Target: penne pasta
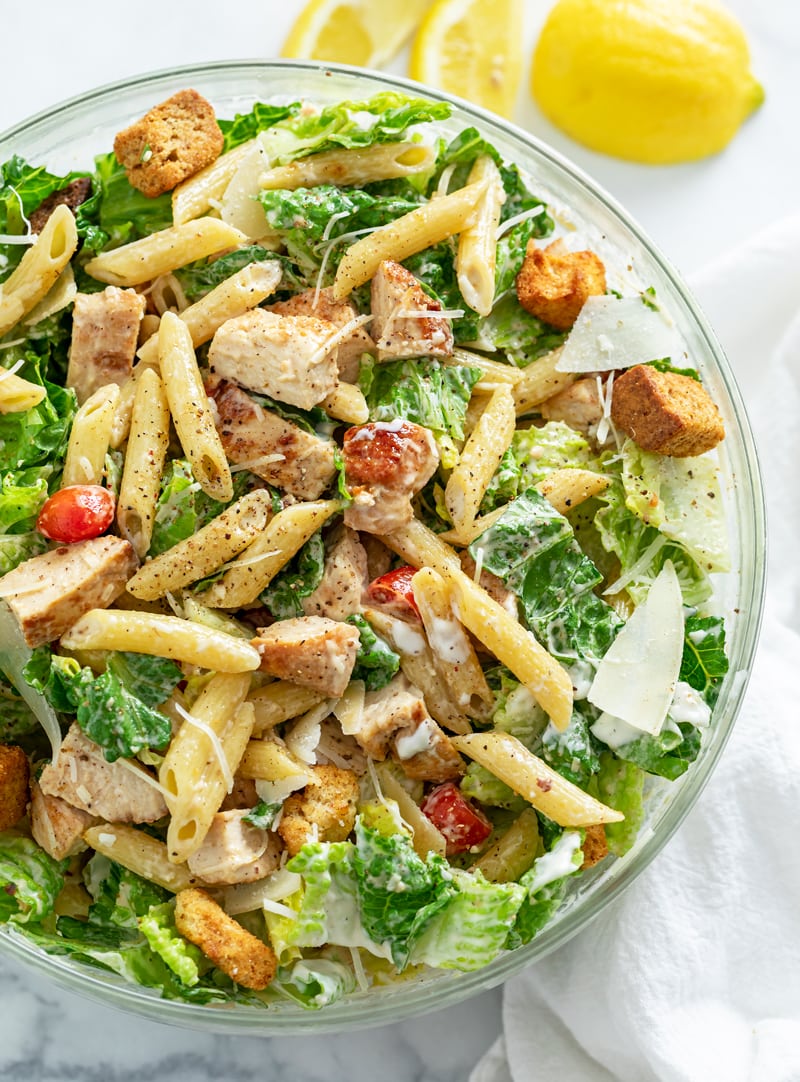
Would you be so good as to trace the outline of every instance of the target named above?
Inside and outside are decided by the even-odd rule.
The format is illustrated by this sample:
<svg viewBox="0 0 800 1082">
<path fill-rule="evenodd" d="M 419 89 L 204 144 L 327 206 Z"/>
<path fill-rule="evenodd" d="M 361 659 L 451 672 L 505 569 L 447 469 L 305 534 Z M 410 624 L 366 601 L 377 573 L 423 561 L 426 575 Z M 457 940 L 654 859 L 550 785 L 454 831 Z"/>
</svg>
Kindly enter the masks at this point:
<svg viewBox="0 0 800 1082">
<path fill-rule="evenodd" d="M 261 489 L 246 494 L 197 532 L 144 564 L 128 582 L 127 589 L 134 597 L 144 600 L 154 600 L 211 574 L 246 548 L 264 528 L 272 512 L 272 498 L 266 490 Z"/>
<path fill-rule="evenodd" d="M 214 420 L 197 363 L 188 326 L 172 312 L 165 312 L 161 320 L 158 337 L 159 365 L 163 378 L 170 411 L 182 447 L 190 462 L 193 475 L 204 492 L 212 498 L 224 502 L 230 501 L 234 492 L 229 465 Z"/>
<path fill-rule="evenodd" d="M 523 371 L 522 378 L 514 387 L 515 410 L 518 417 L 534 411 L 535 407 L 553 395 L 569 386 L 576 378 L 574 374 L 558 371 L 556 366 L 561 354 L 561 349 L 559 348 L 532 362 Z"/>
<path fill-rule="evenodd" d="M 240 774 L 244 778 L 274 782 L 281 782 L 291 778 L 306 778 L 308 771 L 307 765 L 294 755 L 284 744 L 273 739 L 253 739 L 248 743 L 240 765 Z"/>
<path fill-rule="evenodd" d="M 320 703 L 324 697 L 319 693 L 285 681 L 277 680 L 250 693 L 247 701 L 253 704 L 255 712 L 254 736 L 259 736 L 276 725 L 305 713 Z"/>
<path fill-rule="evenodd" d="M 424 860 L 431 851 L 444 858 L 446 851 L 446 839 L 429 818 L 424 814 L 419 806 L 397 778 L 387 763 L 376 763 L 375 770 L 384 796 L 396 803 L 403 821 L 412 829 L 414 851 Z"/>
<path fill-rule="evenodd" d="M 442 364 L 471 367 L 481 369 L 482 377 L 472 390 L 478 390 L 484 393 L 494 390 L 498 384 L 505 383 L 515 386 L 523 379 L 523 371 L 508 363 L 495 361 L 482 354 L 460 347 L 456 346 L 450 356 L 441 358 Z"/>
<path fill-rule="evenodd" d="M 358 386 L 348 383 L 340 382 L 332 393 L 321 403 L 322 407 L 330 416 L 353 425 L 359 425 L 369 421 L 369 410 L 363 393 Z"/>
<path fill-rule="evenodd" d="M 388 259 L 400 262 L 419 251 L 458 233 L 469 224 L 485 186 L 477 184 L 468 186 L 424 204 L 403 216 L 360 239 L 347 249 L 337 269 L 333 287 L 333 297 L 338 300 L 348 296 L 351 291 L 373 277 L 381 262 Z"/>
<path fill-rule="evenodd" d="M 476 159 L 467 179 L 468 185 L 477 184 L 483 185 L 484 190 L 470 225 L 460 233 L 456 257 L 456 268 L 458 285 L 466 304 L 481 316 L 486 317 L 491 313 L 494 301 L 497 240 L 497 231 L 500 221 L 502 206 L 506 198 L 501 176 L 496 164 L 487 154 Z"/>
<path fill-rule="evenodd" d="M 110 384 L 96 390 L 84 403 L 75 415 L 70 433 L 60 487 L 81 484 L 100 484 L 103 480 L 106 454 L 109 446 L 114 419 L 120 395 L 118 384 Z M 0 397 L 2 394 L 2 383 L 0 383 Z"/>
<path fill-rule="evenodd" d="M 563 827 L 583 827 L 603 823 L 618 822 L 624 819 L 623 814 L 603 804 L 563 777 L 525 747 L 516 737 L 504 732 L 490 731 L 451 738 L 453 745 L 461 752 L 482 765 L 526 800 L 536 809 Z"/>
<path fill-rule="evenodd" d="M 123 287 L 136 286 L 159 277 L 187 264 L 230 248 L 237 248 L 248 239 L 239 231 L 216 218 L 205 217 L 170 227 L 96 256 L 86 264 L 85 269 L 88 274 L 100 281 Z"/>
<path fill-rule="evenodd" d="M 464 530 L 476 517 L 482 500 L 494 474 L 514 435 L 516 421 L 513 392 L 509 385 L 500 385 L 494 392 L 466 442 L 456 465 L 452 471 L 445 488 L 445 503 L 456 532 Z"/>
<path fill-rule="evenodd" d="M 252 149 L 255 141 L 251 140 L 221 155 L 210 164 L 180 184 L 173 190 L 172 199 L 173 224 L 177 226 L 206 214 L 223 195 L 226 188 L 239 166 Z"/>
<path fill-rule="evenodd" d="M 147 369 L 137 381 L 131 417 L 131 423 L 117 505 L 117 522 L 121 533 L 133 546 L 138 556 L 142 559 L 149 548 L 164 462 L 169 441 L 169 410 L 165 389 L 157 372 Z"/>
<path fill-rule="evenodd" d="M 285 189 L 310 188 L 325 184 L 362 186 L 369 182 L 407 176 L 430 169 L 435 162 L 436 146 L 409 142 L 378 144 L 362 149 L 337 149 L 308 156 L 282 166 L 273 167 L 260 176 L 259 185 L 261 189 Z"/>
<path fill-rule="evenodd" d="M 254 672 L 260 665 L 260 655 L 249 643 L 218 630 L 172 616 L 153 613 L 104 609 L 92 609 L 78 620 L 62 638 L 61 643 L 66 649 L 101 650 L 117 650 L 150 654 L 224 673 Z"/>
<path fill-rule="evenodd" d="M 591 471 L 578 468 L 555 469 L 535 487 L 559 513 L 565 514 L 572 508 L 605 490 L 610 482 L 608 477 Z"/>
<path fill-rule="evenodd" d="M 91 848 L 137 875 L 175 893 L 202 881 L 192 875 L 184 865 L 175 865 L 169 861 L 167 845 L 158 839 L 128 824 L 118 823 L 101 823 L 89 827 L 83 834 L 83 838 Z"/>
<path fill-rule="evenodd" d="M 13 372 L 4 368 L 0 368 L 0 414 L 23 412 L 39 404 L 46 396 L 45 388 L 18 376 Z"/>
<path fill-rule="evenodd" d="M 55 284 L 77 248 L 78 238 L 74 215 L 67 206 L 61 205 L 53 211 L 35 242 L 26 250 L 17 266 L 0 286 L 0 336 L 4 335 L 42 300 Z"/>
<path fill-rule="evenodd" d="M 238 559 L 233 562 L 220 580 L 213 584 L 203 596 L 204 602 L 214 608 L 238 608 L 252 603 L 298 550 L 331 516 L 339 507 L 338 500 L 321 501 L 291 505 L 274 516 L 261 534 Z"/>
</svg>

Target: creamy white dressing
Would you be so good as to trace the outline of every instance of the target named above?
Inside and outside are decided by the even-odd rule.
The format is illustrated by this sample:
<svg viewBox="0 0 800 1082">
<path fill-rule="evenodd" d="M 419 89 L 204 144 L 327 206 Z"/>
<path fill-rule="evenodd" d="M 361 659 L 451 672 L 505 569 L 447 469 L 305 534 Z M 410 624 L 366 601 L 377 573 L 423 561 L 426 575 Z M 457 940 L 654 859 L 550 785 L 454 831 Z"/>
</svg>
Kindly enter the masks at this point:
<svg viewBox="0 0 800 1082">
<path fill-rule="evenodd" d="M 462 664 L 467 662 L 470 656 L 468 640 L 460 624 L 452 620 L 432 615 L 425 622 L 429 643 L 434 652 L 447 662 Z"/>
<path fill-rule="evenodd" d="M 710 722 L 711 714 L 710 708 L 698 691 L 683 681 L 678 681 L 669 710 L 669 718 L 676 723 L 688 723 L 698 728 L 706 728 Z"/>
<path fill-rule="evenodd" d="M 572 873 L 577 870 L 575 856 L 581 845 L 581 838 L 579 833 L 575 831 L 566 831 L 561 836 L 550 851 L 544 854 L 535 861 L 533 867 L 533 874 L 528 888 L 530 896 L 545 886 Z"/>
<path fill-rule="evenodd" d="M 399 759 L 404 761 L 430 749 L 433 745 L 436 735 L 436 723 L 426 717 L 413 731 L 402 734 L 395 739 L 395 748 Z"/>
<path fill-rule="evenodd" d="M 642 737 L 642 731 L 623 720 L 608 713 L 603 713 L 590 727 L 592 734 L 611 749 L 615 750 Z"/>
<path fill-rule="evenodd" d="M 403 655 L 416 656 L 423 654 L 426 648 L 425 640 L 420 632 L 402 620 L 395 620 L 391 626 L 391 635 L 395 646 Z"/>
</svg>

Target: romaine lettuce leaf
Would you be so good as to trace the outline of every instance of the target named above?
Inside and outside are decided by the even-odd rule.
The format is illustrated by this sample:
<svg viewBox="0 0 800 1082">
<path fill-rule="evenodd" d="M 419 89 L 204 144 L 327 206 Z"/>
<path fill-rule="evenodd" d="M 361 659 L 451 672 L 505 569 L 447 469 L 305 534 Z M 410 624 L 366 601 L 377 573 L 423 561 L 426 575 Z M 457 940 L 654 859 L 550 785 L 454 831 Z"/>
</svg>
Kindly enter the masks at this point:
<svg viewBox="0 0 800 1082">
<path fill-rule="evenodd" d="M 582 864 L 581 835 L 575 831 L 564 831 L 554 843 L 551 849 L 542 856 L 537 858 L 528 872 L 524 873 L 519 882 L 527 893 L 519 908 L 516 920 L 506 942 L 506 948 L 511 949 L 529 942 L 549 921 L 563 902 L 569 878 L 579 870 Z"/>
<path fill-rule="evenodd" d="M 254 244 L 239 248 L 222 256 L 200 260 L 180 268 L 174 272 L 181 285 L 188 300 L 195 301 L 235 273 L 256 262 L 277 261 L 282 265 L 283 277 L 280 288 L 303 289 L 306 280 L 298 278 L 293 263 L 286 256 Z"/>
<path fill-rule="evenodd" d="M 502 351 L 509 361 L 522 369 L 563 344 L 567 332 L 557 331 L 521 307 L 514 292 L 507 292 L 494 306 L 490 315 L 479 321 L 473 333 L 467 336 L 456 323 L 455 329 L 458 342 L 489 352 Z M 513 282 L 512 270 L 516 267 L 516 263 L 509 267 L 500 267 Z"/>
<path fill-rule="evenodd" d="M 169 892 L 96 852 L 87 863 L 83 872 L 84 883 L 93 900 L 89 910 L 89 923 L 100 926 L 111 926 L 135 931 L 138 926 L 138 920 L 149 912 L 152 906 L 160 906 L 170 898 Z"/>
<path fill-rule="evenodd" d="M 330 1005 L 356 989 L 356 981 L 352 969 L 344 963 L 325 958 L 310 958 L 299 960 L 288 966 L 280 967 L 273 988 L 287 996 L 307 1009 L 317 1009 Z"/>
<path fill-rule="evenodd" d="M 207 496 L 195 481 L 188 460 L 174 458 L 163 474 L 162 485 L 155 513 L 149 556 L 155 556 L 195 533 L 224 510 L 226 505 Z M 234 502 L 256 484 L 257 479 L 245 469 L 233 474 Z"/>
<path fill-rule="evenodd" d="M 600 761 L 597 744 L 590 731 L 587 720 L 580 711 L 574 710 L 569 724 L 564 731 L 559 731 L 550 723 L 541 735 L 541 756 L 551 767 L 568 780 L 585 789 L 591 777 L 597 773 L 600 768 Z"/>
<path fill-rule="evenodd" d="M 518 495 L 522 481 L 522 471 L 511 445 L 504 454 L 484 494 L 480 507 L 480 514 L 487 514 L 503 504 L 507 503 Z"/>
<path fill-rule="evenodd" d="M 596 795 L 601 802 L 623 813 L 625 817 L 623 821 L 605 824 L 605 832 L 609 852 L 620 857 L 630 850 L 636 839 L 644 819 L 643 795 L 645 772 L 635 764 L 621 760 L 610 753 L 605 751 L 600 758 L 600 769 L 596 777 L 597 787 Z"/>
<path fill-rule="evenodd" d="M 164 702 L 172 693 L 177 685 L 183 678 L 183 672 L 176 663 L 168 659 L 146 654 L 113 651 L 106 654 L 106 667 L 124 686 L 128 692 L 136 696 L 148 706 L 154 707 Z"/>
<path fill-rule="evenodd" d="M 351 679 L 356 680 L 363 680 L 368 691 L 377 690 L 387 685 L 399 669 L 400 657 L 391 648 L 372 628 L 361 614 L 354 614 L 346 618 L 346 622 L 358 628 L 360 638 L 359 647 Z"/>
<path fill-rule="evenodd" d="M 191 987 L 198 983 L 200 974 L 199 968 L 202 957 L 201 951 L 178 932 L 174 918 L 174 901 L 151 906 L 146 913 L 138 918 L 138 927 L 145 938 L 151 950 L 162 960 L 184 985 Z"/>
<path fill-rule="evenodd" d="M 20 359 L 24 361 L 17 374 L 33 383 L 44 386 L 47 394 L 39 404 L 24 412 L 0 414 L 0 471 L 4 474 L 3 489 L 16 487 L 13 471 L 25 471 L 20 479 L 23 487 L 38 486 L 43 491 L 31 471 L 34 466 L 41 471 L 38 477 L 52 484 L 57 476 L 65 454 L 69 430 L 77 407 L 74 392 L 49 382 L 42 374 L 52 360 L 49 342 L 42 341 L 43 354 L 39 355 L 33 348 L 15 347 L 7 353 L 18 353 L 16 357 L 6 356 L 3 361 L 11 367 Z M 17 521 L 30 523 L 32 504 L 25 507 L 28 517 Z M 59 351 L 63 344 L 57 343 L 54 348 Z"/>
<path fill-rule="evenodd" d="M 51 913 L 57 896 L 64 884 L 64 874 L 68 862 L 54 860 L 30 838 L 6 830 L 0 834 L 0 923 L 8 921 L 19 925 L 40 921 Z"/>
<path fill-rule="evenodd" d="M 102 249 L 114 248 L 142 237 L 169 227 L 173 224 L 171 192 L 155 197 L 148 197 L 130 184 L 125 168 L 118 161 L 114 152 L 95 158 L 95 169 L 93 184 L 100 194 L 97 212 L 97 223 L 104 236 Z M 106 283 L 96 282 L 84 275 L 79 288 L 104 289 Z"/>
<path fill-rule="evenodd" d="M 315 591 L 323 578 L 325 559 L 325 549 L 321 531 L 317 531 L 303 546 L 260 595 L 260 599 L 276 619 L 286 619 L 303 616 L 302 601 Z"/>
<path fill-rule="evenodd" d="M 247 822 L 257 828 L 267 830 L 271 829 L 283 806 L 282 803 L 277 802 L 273 803 L 268 803 L 260 800 L 259 803 L 243 816 L 243 821 Z"/>
<path fill-rule="evenodd" d="M 47 547 L 47 540 L 39 533 L 35 531 L 15 534 L 0 534 L 0 577 L 30 558 L 45 551 Z"/>
<path fill-rule="evenodd" d="M 256 102 L 248 113 L 237 113 L 232 120 L 218 118 L 218 124 L 224 136 L 223 154 L 239 145 L 252 139 L 260 132 L 280 122 L 296 115 L 302 107 L 301 102 L 295 102 L 285 106 Z"/>
<path fill-rule="evenodd" d="M 460 784 L 461 792 L 467 797 L 487 806 L 500 808 L 517 812 L 522 811 L 526 804 L 523 798 L 517 795 L 511 787 L 499 779 L 483 766 L 475 762 L 470 762 Z"/>
<path fill-rule="evenodd" d="M 718 617 L 705 617 L 695 614 L 687 618 L 685 626 L 685 639 L 679 679 L 687 683 L 701 694 L 709 706 L 714 707 L 718 696 L 721 682 L 728 670 L 729 664 L 725 651 L 725 634 L 724 621 Z"/>
<path fill-rule="evenodd" d="M 592 469 L 595 463 L 585 437 L 562 421 L 549 421 L 540 427 L 535 426 L 525 429 L 518 429 L 514 434 L 511 449 L 522 471 L 524 480 L 520 486 L 526 488 L 543 480 L 554 470 L 573 467 L 577 468 Z"/>
</svg>

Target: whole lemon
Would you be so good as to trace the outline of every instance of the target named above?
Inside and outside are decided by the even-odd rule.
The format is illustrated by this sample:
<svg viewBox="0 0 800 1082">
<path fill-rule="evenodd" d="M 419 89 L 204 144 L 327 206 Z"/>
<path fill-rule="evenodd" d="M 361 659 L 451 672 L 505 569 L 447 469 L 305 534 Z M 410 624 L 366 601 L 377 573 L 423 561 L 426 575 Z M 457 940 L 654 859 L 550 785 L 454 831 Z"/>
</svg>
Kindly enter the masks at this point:
<svg viewBox="0 0 800 1082">
<path fill-rule="evenodd" d="M 748 44 L 742 27 L 724 7 L 712 0 L 558 0 L 548 17 L 535 48 L 532 71 L 532 92 L 540 108 L 551 121 L 577 141 L 597 151 L 625 159 L 652 164 L 674 163 L 698 159 L 718 152 L 733 138 L 742 122 L 764 101 L 764 90 L 751 73 Z"/>
</svg>

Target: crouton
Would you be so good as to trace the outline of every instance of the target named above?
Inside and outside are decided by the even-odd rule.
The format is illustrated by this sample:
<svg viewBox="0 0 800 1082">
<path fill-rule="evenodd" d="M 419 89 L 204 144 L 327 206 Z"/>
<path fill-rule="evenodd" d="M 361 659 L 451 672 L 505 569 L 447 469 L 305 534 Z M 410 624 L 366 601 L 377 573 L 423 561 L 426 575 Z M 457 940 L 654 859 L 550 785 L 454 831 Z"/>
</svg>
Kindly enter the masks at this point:
<svg viewBox="0 0 800 1082">
<path fill-rule="evenodd" d="M 204 891 L 197 888 L 188 888 L 176 894 L 175 921 L 178 931 L 201 950 L 212 962 L 238 984 L 254 990 L 265 989 L 274 978 L 277 968 L 277 959 L 271 947 L 246 930 L 234 920 Z"/>
<path fill-rule="evenodd" d="M 0 832 L 14 827 L 25 814 L 28 802 L 29 766 L 27 756 L 20 747 L 0 744 Z"/>
<path fill-rule="evenodd" d="M 694 457 L 709 451 L 725 438 L 724 425 L 716 405 L 701 384 L 691 377 L 669 372 L 661 372 L 649 365 L 637 365 L 615 379 L 611 407 L 611 417 L 614 424 L 645 450 L 672 457 Z"/>
<path fill-rule="evenodd" d="M 82 833 L 90 826 L 98 820 L 89 813 L 74 807 L 62 798 L 45 794 L 36 780 L 31 778 L 31 804 L 30 808 L 31 830 L 34 839 L 54 860 L 61 860 L 87 849 Z"/>
<path fill-rule="evenodd" d="M 309 781 L 303 789 L 290 795 L 284 802 L 282 816 L 277 829 L 285 844 L 290 856 L 294 856 L 306 842 L 315 839 L 322 841 L 344 841 L 354 828 L 359 790 L 357 778 L 352 771 L 332 765 L 318 765 L 309 768 Z"/>
<path fill-rule="evenodd" d="M 524 261 L 516 280 L 516 290 L 520 305 L 542 321 L 559 330 L 571 329 L 588 296 L 605 294 L 606 289 L 605 266 L 595 253 L 589 250 L 568 252 L 561 241 L 556 241 L 542 250 L 531 240 L 528 244 Z"/>
<path fill-rule="evenodd" d="M 607 856 L 609 851 L 607 843 L 604 823 L 585 827 L 585 836 L 582 848 L 584 859 L 581 869 L 585 870 L 592 867 Z"/>
<path fill-rule="evenodd" d="M 116 135 L 114 142 L 114 152 L 120 164 L 125 168 L 129 182 L 146 196 L 155 197 L 173 189 L 182 181 L 195 174 L 219 157 L 224 141 L 212 105 L 192 88 L 178 92 L 150 110 L 140 119 Z"/>
<path fill-rule="evenodd" d="M 131 289 L 109 286 L 101 292 L 89 294 L 79 293 L 74 298 L 72 330 L 66 385 L 75 390 L 79 404 L 83 404 L 100 387 L 113 383 L 121 386 L 131 375 L 146 303 L 145 298 Z"/>
<path fill-rule="evenodd" d="M 61 205 L 65 205 L 72 211 L 90 198 L 92 191 L 92 182 L 90 177 L 78 177 L 63 188 L 52 193 L 42 201 L 36 209 L 30 214 L 30 231 L 37 234 L 41 232 L 54 210 Z"/>
<path fill-rule="evenodd" d="M 270 674 L 319 692 L 328 697 L 337 698 L 342 695 L 348 684 L 354 667 L 360 642 L 359 630 L 351 625 L 318 616 L 284 619 L 267 628 L 260 628 L 258 636 L 251 641 L 263 659 L 260 668 Z"/>
</svg>

